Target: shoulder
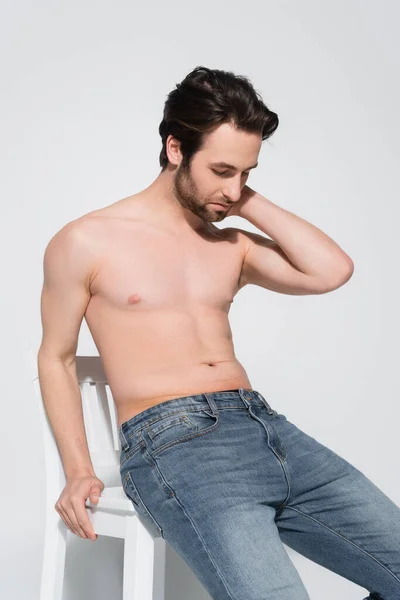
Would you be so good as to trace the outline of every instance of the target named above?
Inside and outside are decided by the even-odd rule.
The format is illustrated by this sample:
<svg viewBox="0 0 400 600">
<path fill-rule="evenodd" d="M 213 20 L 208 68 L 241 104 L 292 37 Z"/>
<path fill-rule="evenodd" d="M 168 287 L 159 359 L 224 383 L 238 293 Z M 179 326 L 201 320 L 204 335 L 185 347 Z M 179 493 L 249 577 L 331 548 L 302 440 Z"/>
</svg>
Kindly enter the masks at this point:
<svg viewBox="0 0 400 600">
<path fill-rule="evenodd" d="M 71 221 L 65 224 L 62 228 L 58 230 L 48 242 L 43 255 L 43 265 L 45 274 L 59 273 L 60 277 L 71 277 L 83 279 L 89 284 L 97 271 L 100 263 L 102 254 L 100 246 L 101 238 L 99 235 L 98 223 L 96 219 L 91 218 L 86 216 Z"/>
<path fill-rule="evenodd" d="M 75 219 L 68 222 L 59 230 L 54 234 L 49 243 L 52 246 L 65 245 L 70 246 L 91 247 L 98 244 L 105 236 L 103 235 L 109 231 L 112 223 L 119 223 L 126 217 L 118 206 L 118 201 L 116 203 L 88 212 Z"/>
<path fill-rule="evenodd" d="M 47 245 L 46 251 L 54 251 L 58 249 L 62 250 L 73 249 L 82 249 L 90 244 L 98 228 L 98 220 L 89 216 L 85 215 L 67 223 L 52 236 Z"/>
</svg>

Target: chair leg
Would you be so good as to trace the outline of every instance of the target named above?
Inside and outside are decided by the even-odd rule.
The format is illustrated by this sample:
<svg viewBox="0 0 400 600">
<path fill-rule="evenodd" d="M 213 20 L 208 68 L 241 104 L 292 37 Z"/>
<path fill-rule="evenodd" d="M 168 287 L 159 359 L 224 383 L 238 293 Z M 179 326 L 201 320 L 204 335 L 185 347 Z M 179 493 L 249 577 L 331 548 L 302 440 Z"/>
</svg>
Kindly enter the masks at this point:
<svg viewBox="0 0 400 600">
<path fill-rule="evenodd" d="M 67 536 L 68 528 L 54 509 L 51 511 L 47 511 L 46 516 L 45 537 L 42 568 L 40 595 L 40 600 L 62 600 L 64 576 Z"/>
<path fill-rule="evenodd" d="M 165 575 L 166 553 L 166 541 L 161 537 L 157 537 L 155 540 L 155 565 L 154 588 L 154 600 L 165 600 Z"/>
<path fill-rule="evenodd" d="M 155 545 L 155 540 L 138 518 L 136 515 L 126 517 L 126 529 L 124 549 L 123 590 L 123 600 L 153 600 L 153 592 Z"/>
</svg>

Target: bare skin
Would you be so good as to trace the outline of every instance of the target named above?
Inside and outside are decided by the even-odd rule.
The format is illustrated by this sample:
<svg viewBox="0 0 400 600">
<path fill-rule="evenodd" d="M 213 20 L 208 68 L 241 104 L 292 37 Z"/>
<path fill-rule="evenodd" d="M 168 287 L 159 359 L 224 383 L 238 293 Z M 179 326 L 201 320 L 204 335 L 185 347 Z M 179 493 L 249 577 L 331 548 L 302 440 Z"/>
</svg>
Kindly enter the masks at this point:
<svg viewBox="0 0 400 600">
<path fill-rule="evenodd" d="M 142 194 L 129 198 L 129 212 L 125 203 L 112 205 L 81 218 L 89 221 L 102 261 L 90 286 L 92 296 L 85 312 L 85 318 L 102 360 L 117 408 L 119 425 L 151 406 L 178 396 L 251 386 L 244 369 L 235 356 L 228 316 L 230 307 L 237 292 L 245 246 L 237 237 L 214 226 L 194 230 L 190 228 L 177 232 L 147 220 L 141 209 Z"/>
<path fill-rule="evenodd" d="M 241 272 L 246 246 L 244 237 L 228 228 L 218 228 L 211 222 L 223 220 L 229 211 L 214 206 L 211 202 L 222 201 L 231 209 L 240 196 L 248 174 L 240 174 L 232 184 L 223 183 L 223 178 L 207 169 L 208 181 L 200 153 L 194 160 L 189 179 L 173 166 L 143 191 L 82 217 L 92 232 L 93 246 L 99 257 L 99 266 L 90 283 L 91 299 L 86 309 L 85 318 L 102 360 L 116 405 L 119 425 L 151 406 L 176 397 L 206 392 L 252 387 L 245 370 L 235 356 L 228 314 L 235 295 L 239 289 Z M 210 139 L 209 151 L 213 148 L 213 140 L 229 146 L 234 139 L 237 143 L 245 169 L 257 163 L 261 140 L 259 135 L 235 131 L 226 123 Z M 179 149 L 170 138 L 171 162 L 180 163 Z"/>
</svg>

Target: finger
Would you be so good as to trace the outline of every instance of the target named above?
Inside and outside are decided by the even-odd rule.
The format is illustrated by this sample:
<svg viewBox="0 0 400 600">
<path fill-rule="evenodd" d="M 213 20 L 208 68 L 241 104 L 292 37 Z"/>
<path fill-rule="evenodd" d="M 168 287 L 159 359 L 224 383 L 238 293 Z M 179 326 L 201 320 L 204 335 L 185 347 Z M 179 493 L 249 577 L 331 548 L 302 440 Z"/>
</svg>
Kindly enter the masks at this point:
<svg viewBox="0 0 400 600">
<path fill-rule="evenodd" d="M 66 511 L 61 505 L 60 507 L 56 508 L 57 511 L 67 527 L 73 534 L 78 535 L 78 534 Z"/>
<path fill-rule="evenodd" d="M 86 538 L 89 538 L 93 540 L 97 538 L 93 530 L 92 525 L 90 520 L 85 506 L 84 501 L 80 500 L 81 501 L 76 500 L 72 502 L 72 506 L 75 513 L 76 524 L 84 534 Z"/>
<path fill-rule="evenodd" d="M 101 495 L 101 491 L 99 487 L 93 487 L 90 492 L 89 497 L 90 502 L 92 503 L 96 503 L 98 502 Z"/>
<path fill-rule="evenodd" d="M 64 510 L 66 513 L 70 522 L 71 522 L 72 528 L 73 533 L 74 533 L 80 537 L 86 539 L 86 535 L 84 531 L 80 525 L 77 518 L 76 513 L 73 506 L 72 502 L 72 500 L 68 506 L 64 506 Z"/>
<path fill-rule="evenodd" d="M 69 513 L 71 516 L 71 520 L 73 520 L 73 523 L 78 535 L 83 538 L 87 540 L 87 536 L 82 526 L 74 508 L 71 507 L 70 513 Z"/>
</svg>

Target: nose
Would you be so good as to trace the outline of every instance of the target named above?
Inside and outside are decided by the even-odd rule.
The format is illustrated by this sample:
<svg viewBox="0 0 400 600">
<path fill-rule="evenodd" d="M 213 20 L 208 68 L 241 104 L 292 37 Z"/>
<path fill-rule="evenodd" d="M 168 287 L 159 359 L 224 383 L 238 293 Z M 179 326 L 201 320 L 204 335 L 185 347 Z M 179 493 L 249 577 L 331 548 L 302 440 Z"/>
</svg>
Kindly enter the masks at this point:
<svg viewBox="0 0 400 600">
<path fill-rule="evenodd" d="M 242 189 L 241 182 L 239 181 L 237 182 L 231 182 L 228 187 L 225 188 L 223 192 L 224 197 L 231 203 L 238 201 L 240 198 L 242 193 Z"/>
</svg>

